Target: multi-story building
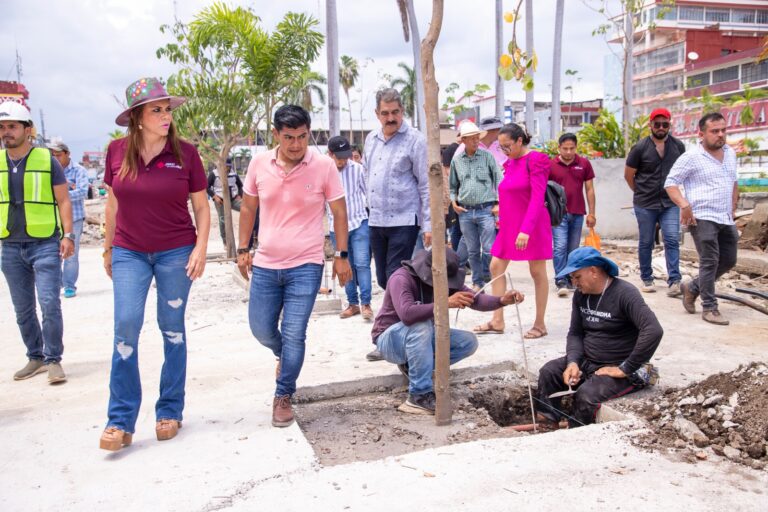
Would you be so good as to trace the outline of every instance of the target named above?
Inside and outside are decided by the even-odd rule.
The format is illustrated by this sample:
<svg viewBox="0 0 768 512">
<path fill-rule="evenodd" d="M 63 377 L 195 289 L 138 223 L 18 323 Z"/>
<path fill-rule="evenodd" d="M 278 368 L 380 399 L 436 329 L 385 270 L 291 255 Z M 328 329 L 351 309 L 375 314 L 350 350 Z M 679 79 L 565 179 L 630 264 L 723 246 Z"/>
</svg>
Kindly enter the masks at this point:
<svg viewBox="0 0 768 512">
<path fill-rule="evenodd" d="M 27 102 L 29 98 L 29 92 L 23 84 L 13 81 L 0 81 L 0 103 L 8 101 L 15 101 L 29 108 Z"/>
<path fill-rule="evenodd" d="M 674 112 L 683 112 L 691 105 L 684 102 L 688 76 L 709 73 L 710 87 L 729 82 L 733 84 L 740 80 L 741 64 L 749 64 L 734 55 L 757 49 L 768 34 L 768 2 L 764 0 L 719 1 L 713 0 L 678 0 L 670 7 L 660 0 L 647 0 L 636 21 L 637 26 L 634 32 L 632 59 L 633 111 L 634 116 L 645 114 L 658 107 L 665 107 Z M 722 69 L 713 70 L 720 58 L 732 63 Z M 622 39 L 615 35 L 611 42 L 620 43 Z M 618 17 L 615 22 L 622 23 L 622 17 Z"/>
</svg>

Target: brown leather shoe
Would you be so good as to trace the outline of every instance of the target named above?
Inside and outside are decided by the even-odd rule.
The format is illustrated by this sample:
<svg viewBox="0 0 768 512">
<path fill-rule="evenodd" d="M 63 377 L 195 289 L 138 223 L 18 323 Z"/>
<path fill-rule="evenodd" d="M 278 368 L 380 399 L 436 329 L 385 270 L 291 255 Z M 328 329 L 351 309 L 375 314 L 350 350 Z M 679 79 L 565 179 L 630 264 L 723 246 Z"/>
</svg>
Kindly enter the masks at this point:
<svg viewBox="0 0 768 512">
<path fill-rule="evenodd" d="M 681 283 L 680 288 L 681 293 L 682 291 L 682 301 L 684 308 L 688 313 L 692 314 L 696 314 L 696 300 L 698 295 L 694 293 L 690 290 L 690 282 L 688 283 Z"/>
<path fill-rule="evenodd" d="M 122 447 L 130 445 L 132 442 L 132 433 L 127 433 L 115 427 L 107 427 L 104 431 L 101 436 L 99 445 L 100 449 L 112 451 L 119 451 Z"/>
<path fill-rule="evenodd" d="M 289 427 L 294 421 L 294 415 L 292 409 L 290 394 L 273 398 L 273 410 L 272 425 L 275 427 Z"/>
<path fill-rule="evenodd" d="M 718 325 L 729 325 L 729 321 L 722 316 L 720 312 L 716 309 L 712 310 L 707 310 L 702 313 L 702 319 L 710 323 Z"/>
<path fill-rule="evenodd" d="M 180 421 L 173 419 L 161 419 L 156 424 L 156 432 L 157 440 L 160 441 L 169 440 L 173 438 L 178 434 L 178 430 L 183 427 Z"/>
<path fill-rule="evenodd" d="M 345 319 L 357 315 L 361 313 L 361 308 L 357 305 L 349 305 L 346 309 L 342 311 L 339 315 L 341 319 Z"/>
<path fill-rule="evenodd" d="M 361 306 L 361 310 L 362 318 L 365 320 L 372 320 L 374 315 L 371 307 L 370 304 L 365 304 Z"/>
</svg>

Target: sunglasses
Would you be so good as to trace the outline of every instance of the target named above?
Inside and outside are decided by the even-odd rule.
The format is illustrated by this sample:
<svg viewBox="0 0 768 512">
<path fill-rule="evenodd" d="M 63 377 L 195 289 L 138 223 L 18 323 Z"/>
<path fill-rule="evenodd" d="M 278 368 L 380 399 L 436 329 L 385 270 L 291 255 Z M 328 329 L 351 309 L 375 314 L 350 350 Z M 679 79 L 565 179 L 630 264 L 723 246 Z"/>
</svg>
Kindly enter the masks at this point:
<svg viewBox="0 0 768 512">
<path fill-rule="evenodd" d="M 670 127 L 670 123 L 668 122 L 653 122 L 653 127 L 659 129 L 657 128 L 662 128 L 667 129 Z"/>
</svg>

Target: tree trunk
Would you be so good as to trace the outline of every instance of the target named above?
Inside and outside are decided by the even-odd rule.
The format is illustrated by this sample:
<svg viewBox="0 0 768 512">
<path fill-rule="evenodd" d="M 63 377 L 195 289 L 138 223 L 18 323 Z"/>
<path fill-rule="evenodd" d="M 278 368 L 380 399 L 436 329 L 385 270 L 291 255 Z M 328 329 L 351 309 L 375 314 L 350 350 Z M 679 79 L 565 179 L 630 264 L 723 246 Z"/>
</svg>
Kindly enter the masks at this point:
<svg viewBox="0 0 768 512">
<path fill-rule="evenodd" d="M 491 68 L 494 69 L 499 66 L 500 57 L 504 53 L 503 34 L 503 0 L 496 0 L 495 5 L 495 43 L 496 49 L 494 66 Z M 495 97 L 495 114 L 504 123 L 505 107 L 504 88 L 505 80 L 496 72 Z"/>
<path fill-rule="evenodd" d="M 561 85 L 562 38 L 564 14 L 564 0 L 556 0 L 555 25 L 553 56 L 553 71 L 552 82 L 551 105 L 550 139 L 557 138 L 561 130 L 561 101 L 560 97 Z"/>
<path fill-rule="evenodd" d="M 326 0 L 326 41 L 327 63 L 327 77 L 330 136 L 335 136 L 340 135 L 340 112 L 339 89 L 339 66 L 338 43 L 338 34 L 336 4 L 336 0 Z"/>
<path fill-rule="evenodd" d="M 622 113 L 624 144 L 625 155 L 629 150 L 629 134 L 633 116 L 632 110 L 633 94 L 632 74 L 633 60 L 634 33 L 633 14 L 630 9 L 625 9 L 625 28 L 623 80 L 622 79 L 623 91 L 623 104 Z"/>
<path fill-rule="evenodd" d="M 217 171 L 222 184 L 222 194 L 225 224 L 226 254 L 228 258 L 235 258 L 237 241 L 235 239 L 233 226 L 231 200 L 230 195 L 230 191 L 228 183 L 228 172 L 226 162 L 227 158 L 232 146 L 229 144 L 225 144 L 218 155 L 217 160 Z M 218 223 L 218 215 L 217 217 L 217 225 Z"/>
<path fill-rule="evenodd" d="M 534 50 L 533 27 L 533 0 L 526 0 L 525 7 L 526 39 L 526 52 L 528 56 L 532 56 Z M 534 95 L 534 90 L 532 89 L 525 93 L 525 119 L 526 129 L 532 136 L 534 132 L 534 112 L 535 108 Z M 533 78 L 533 70 L 531 66 L 527 71 L 526 74 Z"/>
<path fill-rule="evenodd" d="M 419 32 L 414 6 L 413 0 L 407 0 L 408 16 L 411 34 L 411 39 L 414 61 L 414 70 L 416 78 L 416 85 L 414 97 L 414 115 L 417 127 L 422 133 L 426 133 L 426 118 L 424 102 L 424 81 L 422 73 L 421 58 L 421 44 Z"/>
<path fill-rule="evenodd" d="M 450 371 L 450 348 L 446 262 L 445 222 L 442 203 L 444 182 L 440 157 L 440 130 L 438 114 L 438 85 L 435 77 L 434 52 L 441 30 L 443 14 L 443 0 L 433 0 L 432 18 L 428 32 L 421 44 L 421 67 L 424 78 L 424 92 L 426 116 L 427 146 L 429 167 L 430 210 L 432 221 L 432 268 L 434 297 L 435 347 L 434 389 L 436 396 L 435 420 L 437 425 L 447 425 L 451 423 L 452 409 L 449 389 Z"/>
</svg>

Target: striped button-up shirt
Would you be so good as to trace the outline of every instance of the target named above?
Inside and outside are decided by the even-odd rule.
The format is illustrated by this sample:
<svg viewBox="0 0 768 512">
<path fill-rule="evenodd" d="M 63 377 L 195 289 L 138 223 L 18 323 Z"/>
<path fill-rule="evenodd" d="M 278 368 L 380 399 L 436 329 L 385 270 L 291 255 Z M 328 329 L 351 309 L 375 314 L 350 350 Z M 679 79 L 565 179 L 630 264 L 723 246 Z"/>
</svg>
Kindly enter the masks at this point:
<svg viewBox="0 0 768 512">
<path fill-rule="evenodd" d="M 449 183 L 451 200 L 455 201 L 464 206 L 474 206 L 485 203 L 498 201 L 498 187 L 503 175 L 493 156 L 488 150 L 479 149 L 471 157 L 465 152 L 451 161 L 451 166 Z"/>
<path fill-rule="evenodd" d="M 87 197 L 90 184 L 86 169 L 80 165 L 71 160 L 69 164 L 64 170 L 67 181 L 69 196 L 72 206 L 72 221 L 77 221 L 85 218 L 85 212 L 84 201 Z"/>
<path fill-rule="evenodd" d="M 418 224 L 424 232 L 431 232 L 431 226 L 427 169 L 426 138 L 416 129 L 403 122 L 393 136 L 386 141 L 381 129 L 371 132 L 366 139 L 363 164 L 366 169 L 368 179 L 369 225 L 376 227 L 410 226 Z"/>
<path fill-rule="evenodd" d="M 358 228 L 368 217 L 366 210 L 367 200 L 367 190 L 365 173 L 361 164 L 355 162 L 350 159 L 342 170 L 340 170 L 340 175 L 345 193 L 348 223 L 348 231 L 350 232 Z M 333 217 L 332 213 L 328 207 L 328 213 L 330 228 L 334 232 Z"/>
<path fill-rule="evenodd" d="M 697 219 L 706 220 L 725 225 L 733 225 L 733 193 L 734 185 L 737 180 L 736 163 L 736 156 L 734 150 L 727 145 L 723 146 L 724 156 L 722 162 L 718 161 L 699 144 L 694 148 L 689 150 L 679 157 L 673 166 L 665 182 L 664 187 L 677 186 L 683 186 L 685 190 L 685 195 L 692 208 L 693 216 Z"/>
</svg>

